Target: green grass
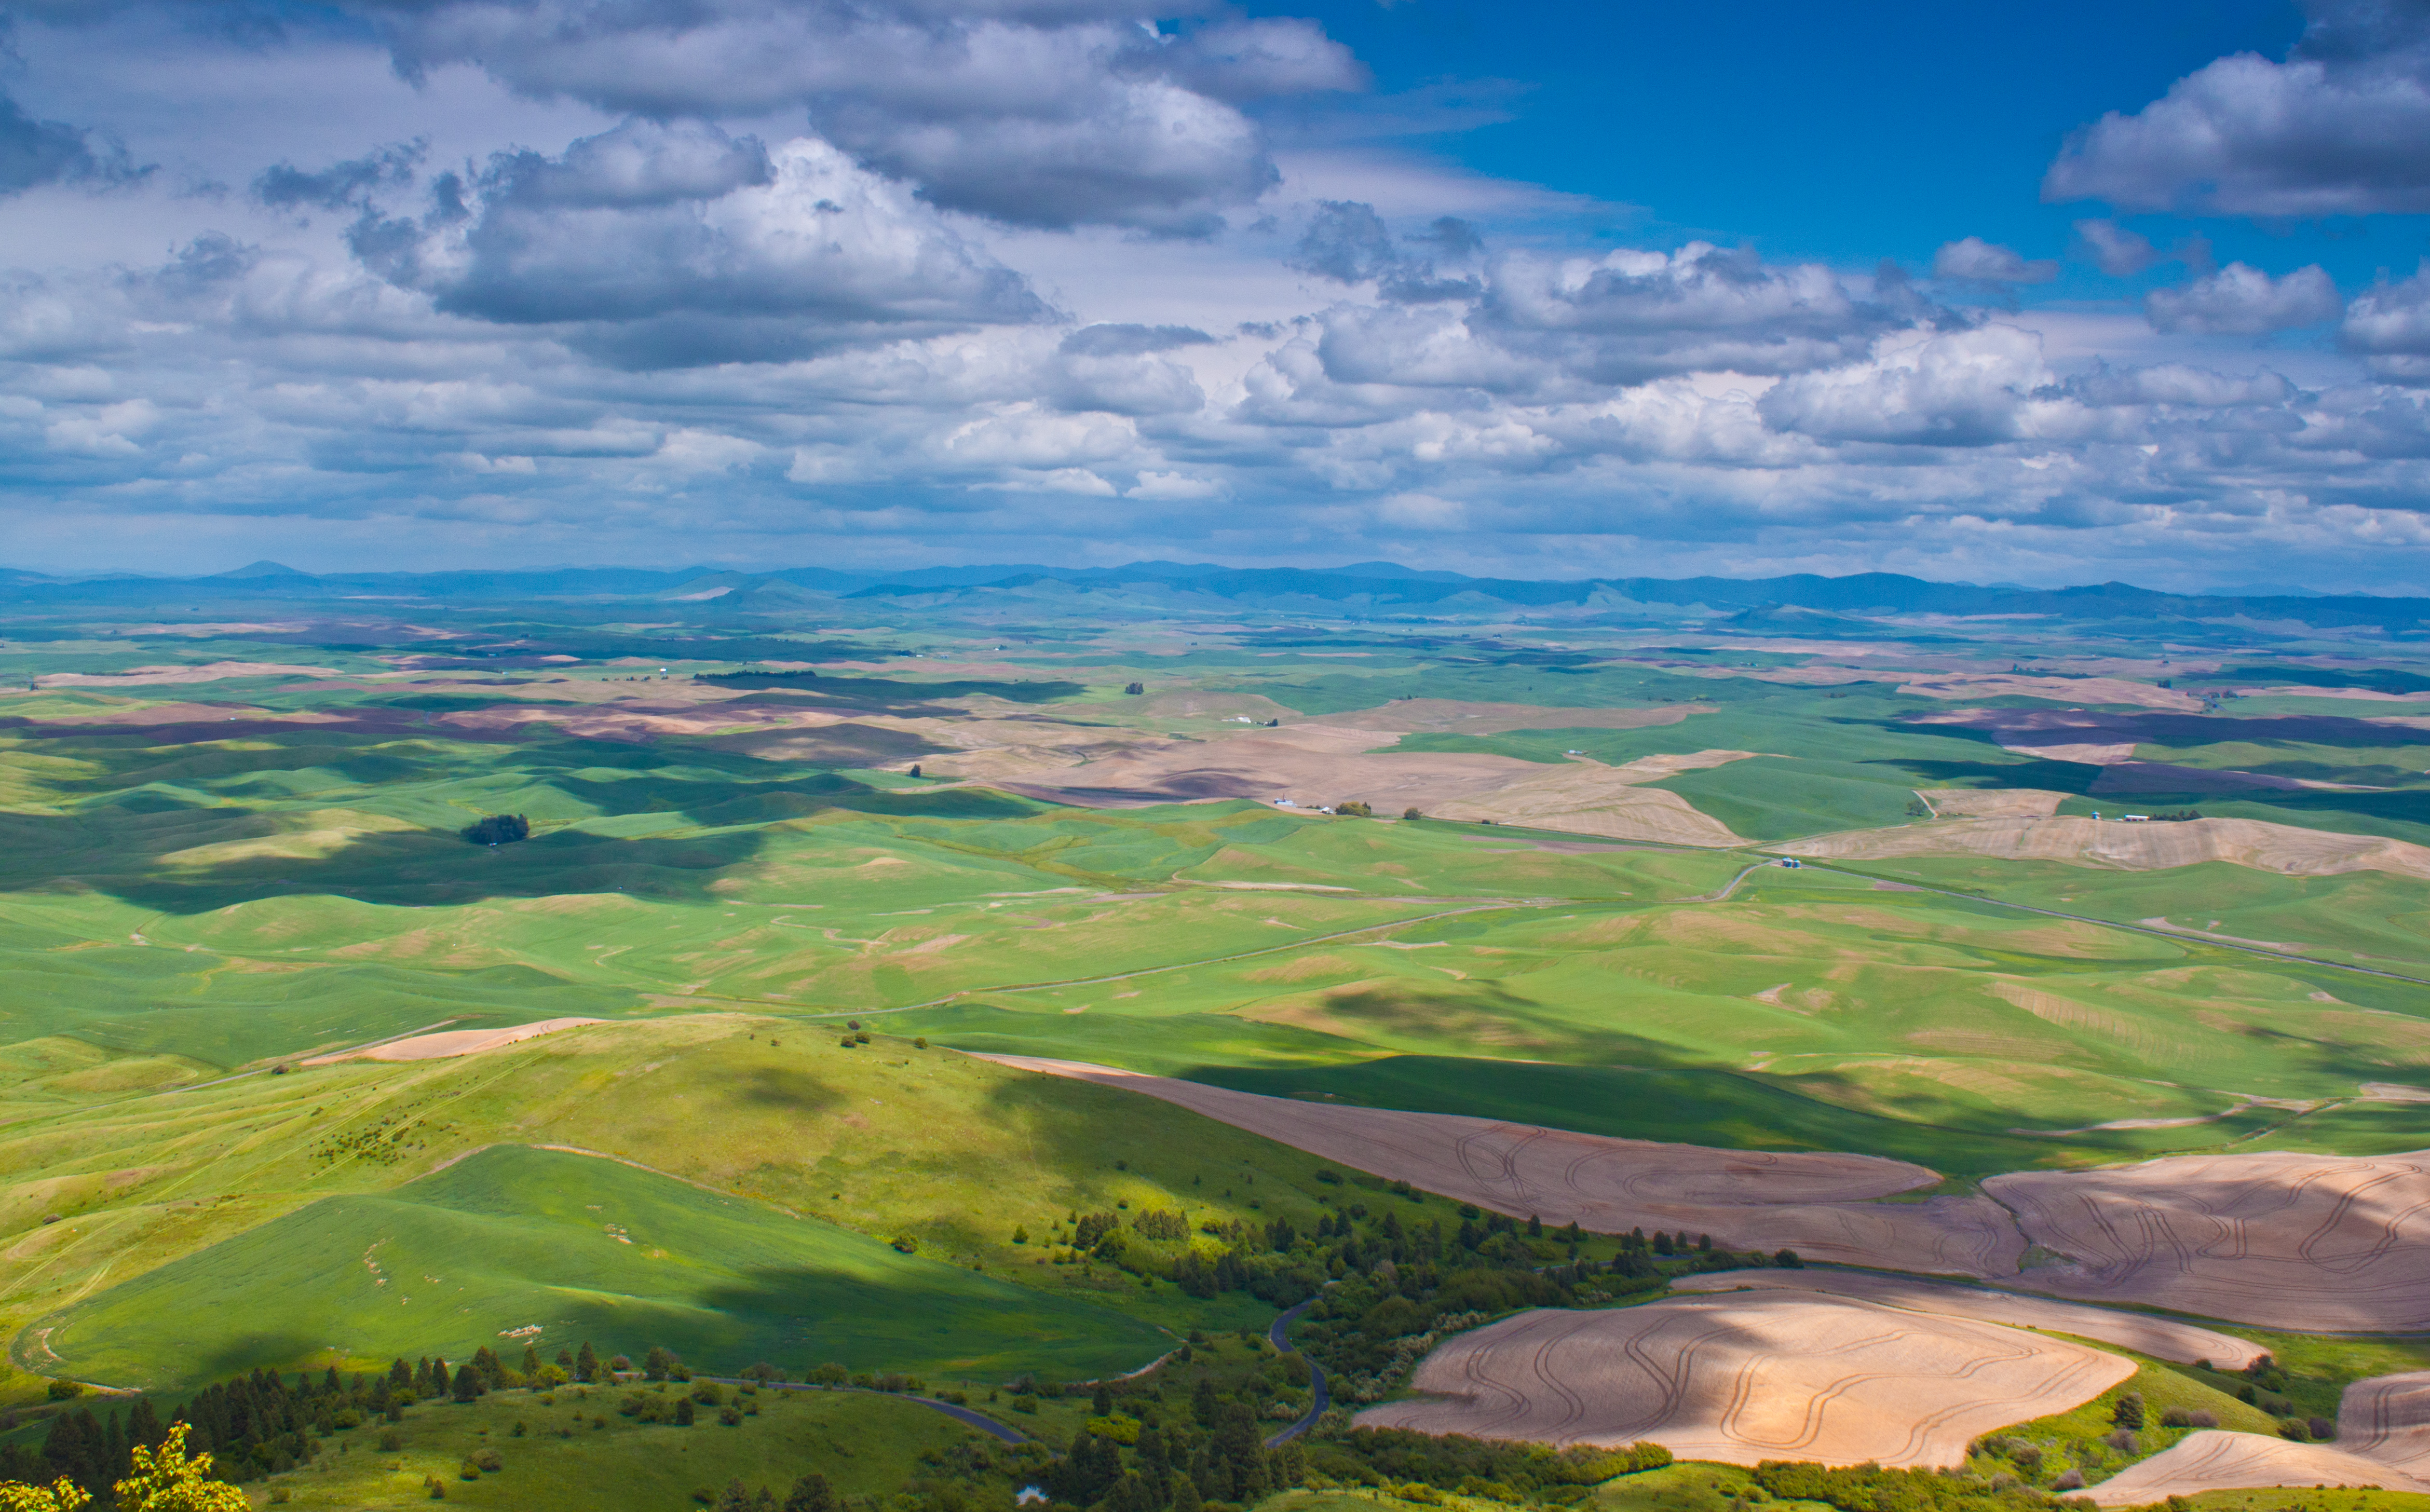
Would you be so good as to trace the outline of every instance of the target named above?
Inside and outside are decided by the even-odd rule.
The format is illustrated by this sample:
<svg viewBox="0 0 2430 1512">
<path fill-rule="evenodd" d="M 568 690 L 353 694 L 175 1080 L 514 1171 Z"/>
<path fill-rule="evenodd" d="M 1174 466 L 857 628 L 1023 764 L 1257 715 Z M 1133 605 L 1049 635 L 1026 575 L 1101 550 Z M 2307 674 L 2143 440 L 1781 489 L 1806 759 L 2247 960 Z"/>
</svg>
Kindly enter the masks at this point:
<svg viewBox="0 0 2430 1512">
<path fill-rule="evenodd" d="M 262 1491 L 286 1493 L 292 1508 L 428 1507 L 425 1477 L 441 1480 L 448 1504 L 509 1512 L 574 1512 L 606 1506 L 691 1507 L 694 1490 L 719 1491 L 734 1477 L 755 1490 L 764 1484 L 780 1502 L 800 1474 L 822 1473 L 844 1495 L 877 1497 L 891 1493 L 919 1470 L 920 1459 L 980 1436 L 932 1408 L 868 1393 L 762 1391 L 745 1401 L 757 1409 L 739 1426 L 723 1426 L 709 1408 L 692 1427 L 644 1423 L 618 1415 L 624 1389 L 577 1387 L 548 1393 L 502 1390 L 470 1404 L 436 1404 L 408 1408 L 393 1452 L 377 1448 L 387 1425 L 377 1421 L 333 1435 L 317 1459 L 258 1485 Z M 458 1471 L 468 1456 L 484 1449 L 498 1453 L 503 1469 L 466 1482 Z"/>
<path fill-rule="evenodd" d="M 2082 1470 L 2088 1482 L 2099 1483 L 2133 1463 L 2167 1451 L 2197 1429 L 2164 1426 L 2161 1416 L 2171 1408 L 2210 1412 L 2222 1430 L 2275 1436 L 2277 1421 L 2187 1371 L 2110 1344 L 2080 1339 L 2086 1345 L 2136 1361 L 2137 1374 L 2067 1412 L 2046 1416 L 2002 1430 L 2003 1435 L 2033 1442 L 2045 1452 L 2039 1477 L 2043 1483 L 2070 1467 Z M 2146 1410 L 2144 1427 L 2136 1431 L 2137 1446 L 2132 1452 L 2116 1449 L 2101 1441 L 2118 1428 L 2114 1417 L 2118 1402 L 2129 1392 L 2142 1395 Z M 2016 1471 L 2013 1467 L 1989 1456 L 1978 1456 L 1973 1467 L 1987 1474 Z"/>
<path fill-rule="evenodd" d="M 757 1360 L 781 1361 L 798 1374 L 827 1359 L 862 1371 L 1083 1378 L 1129 1371 L 1164 1352 L 1167 1337 L 1120 1313 L 1020 1288 L 970 1270 L 906 1254 L 869 1237 L 596 1157 L 501 1145 L 384 1194 L 330 1197 L 85 1301 L 35 1325 L 35 1335 L 74 1378 L 148 1387 L 192 1386 L 260 1364 L 367 1368 L 398 1356 L 463 1356 L 533 1325 L 549 1352 L 585 1340 L 637 1358 L 654 1344 L 729 1374 Z"/>
<path fill-rule="evenodd" d="M 24 1237 L 0 1262 L 0 1314 L 12 1329 L 82 1299 L 138 1296 L 158 1266 L 182 1264 L 234 1286 L 262 1263 L 260 1235 L 303 1245 L 334 1287 L 368 1287 L 361 1258 L 383 1214 L 434 1235 L 483 1232 L 478 1203 L 419 1204 L 406 1184 L 459 1155 L 473 1157 L 434 1176 L 440 1189 L 509 1153 L 472 1154 L 493 1144 L 561 1143 L 639 1164 L 713 1189 L 641 1180 L 672 1202 L 741 1205 L 768 1232 L 835 1236 L 862 1249 L 907 1233 L 919 1242 L 921 1272 L 999 1286 L 1024 1304 L 1102 1310 L 1118 1338 L 1137 1342 L 1140 1327 L 1262 1327 L 1273 1309 L 1240 1292 L 1205 1304 L 1099 1267 L 1048 1265 L 1044 1238 L 1073 1212 L 1183 1209 L 1194 1222 L 1287 1219 L 1307 1231 L 1338 1189 L 1317 1179 L 1324 1161 L 1159 1102 L 1090 1084 L 1018 1072 L 887 1036 L 856 1050 L 777 1019 L 697 1014 L 574 1030 L 469 1059 L 389 1065 L 348 1063 L 76 1110 L 48 1100 L 0 1131 L 0 1188 Z M 356 1343 L 257 1321 L 261 1336 L 216 1333 L 184 1346 L 185 1370 L 213 1371 L 228 1349 L 280 1352 Z M 720 1281 L 719 1306 L 802 1314 L 754 1293 L 768 1266 L 741 1282 Z M 549 1155 L 590 1181 L 642 1179 L 614 1162 Z M 479 1334 L 591 1315 L 543 1307 L 538 1316 L 479 1320 Z M 339 1214 L 354 1237 L 325 1254 L 312 1235 Z M 515 1198 L 560 1213 L 545 1183 L 513 1183 Z M 624 1315 L 681 1324 L 690 1313 L 632 1302 Z M 99 1338 L 79 1324 L 60 1349 L 71 1357 Z M 19 1368 L 42 1369 L 30 1337 L 17 1338 Z M 191 1288 L 154 1281 L 162 1308 Z M 497 1305 L 524 1308 L 509 1273 Z M 443 1346 L 398 1338 L 394 1349 L 419 1354 Z M 641 1254 L 638 1244 L 599 1250 L 621 1262 Z M 771 1209 L 827 1221 L 762 1221 Z M 401 1281 L 371 1291 L 413 1295 Z M 642 1283 L 601 1284 L 604 1296 Z M 1039 1243 L 1013 1242 L 1024 1225 Z"/>
</svg>

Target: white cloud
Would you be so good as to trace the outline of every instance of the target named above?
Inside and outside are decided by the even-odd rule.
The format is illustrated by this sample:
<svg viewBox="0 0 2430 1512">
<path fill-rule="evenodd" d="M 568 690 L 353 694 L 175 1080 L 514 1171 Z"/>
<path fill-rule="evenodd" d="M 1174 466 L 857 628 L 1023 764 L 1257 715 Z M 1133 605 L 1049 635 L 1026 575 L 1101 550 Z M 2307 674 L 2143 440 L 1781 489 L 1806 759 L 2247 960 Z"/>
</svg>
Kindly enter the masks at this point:
<svg viewBox="0 0 2430 1512">
<path fill-rule="evenodd" d="M 1132 488 L 1125 491 L 1128 497 L 1152 502 L 1181 502 L 1209 499 L 1223 496 L 1226 490 L 1221 481 L 1173 472 L 1142 471 Z"/>
<path fill-rule="evenodd" d="M 2275 278 L 2242 262 L 2235 262 L 2182 288 L 2155 290 L 2145 297 L 2147 315 L 2155 328 L 2162 332 L 2251 335 L 2320 324 L 2338 318 L 2345 306 L 2325 272 L 2315 264 Z"/>
<path fill-rule="evenodd" d="M 2036 284 L 2053 281 L 2057 275 L 2057 262 L 2048 259 L 2027 260 L 2011 248 L 1971 236 L 1939 247 L 1931 265 L 1934 277 L 1997 284 Z"/>
<path fill-rule="evenodd" d="M 2421 147 L 2430 137 L 2430 12 L 2411 0 L 2311 0 L 2306 33 L 2283 63 L 2245 52 L 2218 59 L 2173 84 L 2165 96 L 2132 114 L 2111 112 L 2072 138 L 2047 173 L 2043 196 L 2054 201 L 2097 199 L 2128 209 L 2176 209 L 2275 217 L 2430 211 L 2430 157 Z"/>
<path fill-rule="evenodd" d="M 2373 374 L 2398 383 L 2416 384 L 2430 382 L 2430 259 L 2426 259 L 2412 276 L 2398 282 L 2384 281 L 2358 295 L 2348 308 L 2339 333 L 2346 348 L 2365 355 Z"/>
</svg>

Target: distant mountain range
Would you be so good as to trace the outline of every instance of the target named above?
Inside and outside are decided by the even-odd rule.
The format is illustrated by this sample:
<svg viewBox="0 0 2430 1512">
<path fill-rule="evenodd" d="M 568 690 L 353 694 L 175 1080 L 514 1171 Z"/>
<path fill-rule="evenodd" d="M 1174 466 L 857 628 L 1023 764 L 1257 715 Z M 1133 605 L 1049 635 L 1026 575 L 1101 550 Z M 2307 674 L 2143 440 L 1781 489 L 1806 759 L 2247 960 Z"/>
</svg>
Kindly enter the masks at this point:
<svg viewBox="0 0 2430 1512">
<path fill-rule="evenodd" d="M 1004 597 L 1066 605 L 1091 598 L 1110 611 L 1200 607 L 1387 620 L 1537 613 L 1566 618 L 1724 621 L 1734 624 L 1827 630 L 1837 618 L 2029 616 L 2094 621 L 2141 620 L 2153 625 L 2241 621 L 2413 631 L 2430 622 L 2430 599 L 2289 592 L 2180 595 L 2113 583 L 2053 590 L 1937 582 L 1892 573 L 1744 579 L 1642 577 L 1550 580 L 1483 578 L 1373 561 L 1322 569 L 1259 568 L 1150 561 L 1111 568 L 1065 568 L 1023 563 L 859 573 L 804 567 L 756 574 L 706 566 L 661 572 L 631 568 L 558 568 L 522 571 L 310 574 L 267 560 L 208 577 L 181 578 L 118 574 L 69 577 L 0 570 L 0 605 L 35 612 L 114 606 L 161 608 L 232 601 L 364 599 L 398 601 L 655 600 L 714 617 L 780 617 L 846 598 L 943 606 Z"/>
</svg>

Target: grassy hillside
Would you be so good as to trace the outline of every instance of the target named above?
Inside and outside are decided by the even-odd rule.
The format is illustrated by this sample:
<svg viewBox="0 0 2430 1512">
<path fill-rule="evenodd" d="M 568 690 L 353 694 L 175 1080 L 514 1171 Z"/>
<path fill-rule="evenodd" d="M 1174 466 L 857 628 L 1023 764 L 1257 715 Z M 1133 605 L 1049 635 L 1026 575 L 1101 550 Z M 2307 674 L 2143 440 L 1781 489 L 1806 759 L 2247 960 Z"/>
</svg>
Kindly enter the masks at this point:
<svg viewBox="0 0 2430 1512">
<path fill-rule="evenodd" d="M 75 1378 L 154 1388 L 192 1386 L 266 1360 L 370 1370 L 400 1355 L 461 1357 L 518 1337 L 554 1352 L 586 1341 L 638 1358 L 655 1344 L 731 1371 L 757 1360 L 784 1361 L 796 1374 L 829 1359 L 859 1371 L 984 1376 L 1030 1372 L 1083 1379 L 1133 1370 L 1169 1348 L 1168 1336 L 1122 1314 L 909 1254 L 862 1235 L 593 1156 L 498 1145 L 387 1193 L 329 1197 L 103 1292 L 36 1324 L 25 1353 Z"/>
<path fill-rule="evenodd" d="M 1023 1073 L 886 1036 L 857 1049 L 766 1017 L 693 1015 L 572 1030 L 472 1058 L 391 1065 L 351 1062 L 74 1111 L 48 1110 L 0 1128 L 0 1307 L 11 1329 L 185 1257 L 227 1287 L 241 1283 L 267 1232 L 309 1233 L 297 1209 L 332 1198 L 362 1242 L 333 1250 L 331 1285 L 368 1286 L 362 1257 L 389 1216 L 428 1238 L 480 1230 L 482 1205 L 457 1196 L 433 1210 L 398 1190 L 450 1160 L 498 1143 L 574 1145 L 882 1241 L 907 1234 L 943 1275 L 1016 1281 L 1025 1289 L 1179 1328 L 1260 1323 L 1272 1311 L 1240 1292 L 1203 1304 L 1088 1266 L 1049 1264 L 1044 1238 L 1073 1212 L 1178 1209 L 1196 1222 L 1287 1219 L 1310 1227 L 1327 1192 L 1317 1159 L 1153 1100 L 1087 1084 Z M 774 1319 L 800 1316 L 764 1266 L 740 1280 L 605 1278 L 596 1290 L 670 1305 L 712 1293 Z M 196 1344 L 203 1371 L 251 1336 L 267 1364 L 346 1340 L 233 1323 Z M 520 1251 L 484 1292 L 511 1312 L 530 1301 L 515 1275 L 549 1280 L 551 1260 Z M 585 1181 L 624 1182 L 624 1166 L 562 1156 Z M 136 1342 L 79 1325 L 71 1341 L 97 1354 Z M 548 1183 L 512 1183 L 515 1200 L 559 1212 Z M 491 1332 L 569 1315 L 566 1305 L 487 1325 Z M 111 1316 L 148 1338 L 149 1303 Z M 31 1369 L 32 1338 L 18 1338 L 18 1365 Z M 1127 1354 L 1138 1335 L 1106 1322 Z M 662 1188 L 668 1201 L 691 1202 L 691 1187 Z M 402 1279 L 371 1292 L 413 1295 Z M 1024 1225 L 1038 1243 L 1012 1242 Z"/>
</svg>

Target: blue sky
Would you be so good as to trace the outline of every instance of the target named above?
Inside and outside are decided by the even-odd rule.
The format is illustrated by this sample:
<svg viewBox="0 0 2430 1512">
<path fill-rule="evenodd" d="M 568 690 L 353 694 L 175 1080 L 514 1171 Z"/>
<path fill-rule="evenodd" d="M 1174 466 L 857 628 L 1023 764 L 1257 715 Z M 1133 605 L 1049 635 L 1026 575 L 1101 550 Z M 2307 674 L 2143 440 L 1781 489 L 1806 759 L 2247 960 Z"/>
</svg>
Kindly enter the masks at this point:
<svg viewBox="0 0 2430 1512">
<path fill-rule="evenodd" d="M 1096 0 L 336 0 L 308 8 L 241 0 L 20 0 L 0 103 L 0 493 L 13 565 L 54 571 L 214 569 L 266 556 L 318 568 L 564 562 L 1399 561 L 1529 575 L 1894 570 L 1944 578 L 2430 592 L 2430 7 L 2418 0 L 2180 5 L 1596 7 L 1440 0 L 1259 6 Z"/>
</svg>

